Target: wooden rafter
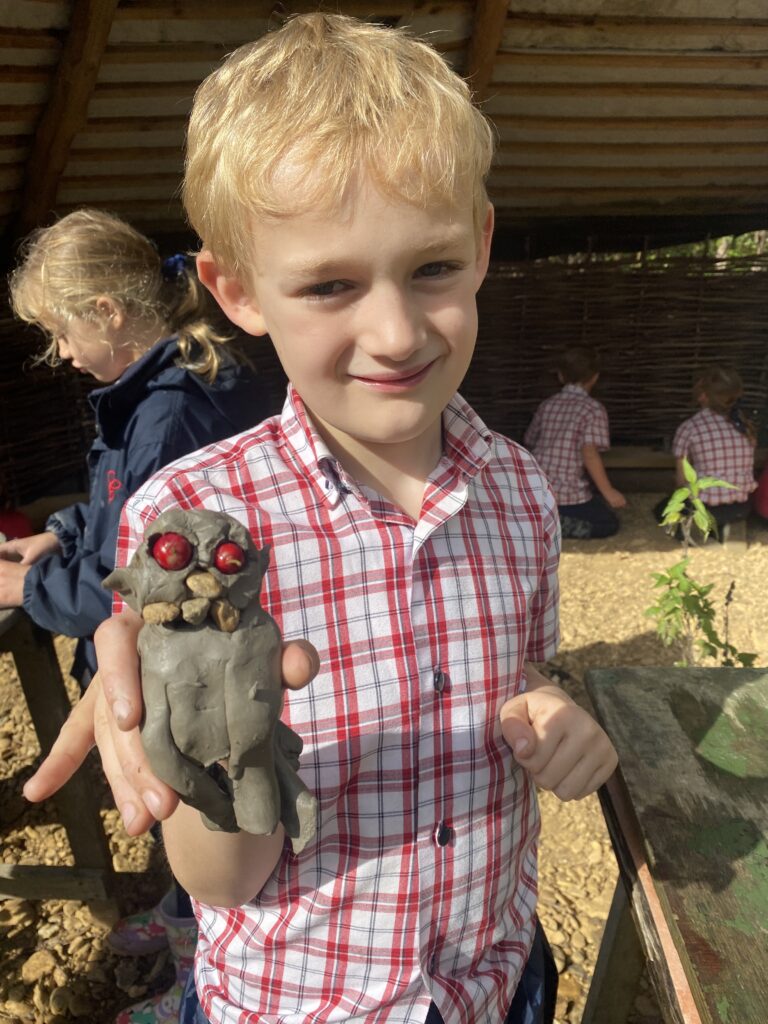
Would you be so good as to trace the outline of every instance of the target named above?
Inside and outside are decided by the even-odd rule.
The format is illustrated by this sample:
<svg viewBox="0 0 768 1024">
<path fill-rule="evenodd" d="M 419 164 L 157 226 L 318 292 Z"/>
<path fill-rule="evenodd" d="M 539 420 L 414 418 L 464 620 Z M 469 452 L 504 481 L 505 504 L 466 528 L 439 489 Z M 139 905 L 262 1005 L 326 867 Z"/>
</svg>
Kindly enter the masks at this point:
<svg viewBox="0 0 768 1024">
<path fill-rule="evenodd" d="M 69 30 L 53 80 L 49 101 L 38 124 L 27 167 L 26 183 L 18 219 L 18 232 L 25 233 L 45 220 L 54 206 L 59 182 L 65 168 L 71 144 L 86 119 L 88 106 L 96 81 L 118 0 L 74 0 Z"/>
<path fill-rule="evenodd" d="M 508 0 L 479 0 L 476 9 L 465 74 L 477 100 L 481 101 L 486 98 L 498 50 L 502 40 L 508 9 Z"/>
</svg>

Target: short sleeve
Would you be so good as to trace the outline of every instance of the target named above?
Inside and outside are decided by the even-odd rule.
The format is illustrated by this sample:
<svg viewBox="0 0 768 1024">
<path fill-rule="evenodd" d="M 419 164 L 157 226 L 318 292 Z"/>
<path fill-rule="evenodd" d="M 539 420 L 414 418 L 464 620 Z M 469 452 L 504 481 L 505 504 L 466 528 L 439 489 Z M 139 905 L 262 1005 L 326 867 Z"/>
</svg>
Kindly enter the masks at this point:
<svg viewBox="0 0 768 1024">
<path fill-rule="evenodd" d="M 593 445 L 600 450 L 607 450 L 610 446 L 609 422 L 606 410 L 600 403 L 595 403 L 591 409 L 586 422 L 582 441 L 582 445 Z"/>
<path fill-rule="evenodd" d="M 678 427 L 674 436 L 672 448 L 673 453 L 676 458 L 683 458 L 687 456 L 691 442 L 692 436 L 692 425 L 691 420 L 686 420 Z"/>
<path fill-rule="evenodd" d="M 538 588 L 532 599 L 530 607 L 530 626 L 526 651 L 526 661 L 545 662 L 556 653 L 560 640 L 559 617 L 559 591 L 558 570 L 561 541 L 559 520 L 554 496 L 551 489 L 547 487 L 547 497 L 542 509 L 542 570 Z"/>
</svg>

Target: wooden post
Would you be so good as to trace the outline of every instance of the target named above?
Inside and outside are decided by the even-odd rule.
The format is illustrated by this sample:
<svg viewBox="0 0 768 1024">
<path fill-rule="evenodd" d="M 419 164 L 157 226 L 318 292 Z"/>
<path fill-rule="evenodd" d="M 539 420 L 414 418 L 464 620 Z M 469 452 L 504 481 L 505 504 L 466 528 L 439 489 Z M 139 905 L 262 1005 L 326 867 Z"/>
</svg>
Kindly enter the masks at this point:
<svg viewBox="0 0 768 1024">
<path fill-rule="evenodd" d="M 65 169 L 72 142 L 86 121 L 88 106 L 98 75 L 118 0 L 74 0 L 69 30 L 51 86 L 50 98 L 38 125 L 27 165 L 25 184 L 18 220 L 17 233 L 24 234 L 43 223 L 54 209 L 60 179 Z"/>
</svg>

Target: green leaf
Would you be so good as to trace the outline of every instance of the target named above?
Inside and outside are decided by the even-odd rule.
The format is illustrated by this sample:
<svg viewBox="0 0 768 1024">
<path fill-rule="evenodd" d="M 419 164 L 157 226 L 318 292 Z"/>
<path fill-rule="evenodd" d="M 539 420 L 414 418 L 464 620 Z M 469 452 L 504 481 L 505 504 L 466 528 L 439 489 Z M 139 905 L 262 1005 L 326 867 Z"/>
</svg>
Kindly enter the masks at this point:
<svg viewBox="0 0 768 1024">
<path fill-rule="evenodd" d="M 685 478 L 690 486 L 693 488 L 697 482 L 697 475 L 695 470 L 686 457 L 682 459 L 682 467 Z"/>
<path fill-rule="evenodd" d="M 710 517 L 706 510 L 697 509 L 694 515 L 694 521 L 696 525 L 706 537 L 711 530 Z"/>
<path fill-rule="evenodd" d="M 699 488 L 701 489 L 717 487 L 732 489 L 737 489 L 736 486 L 728 482 L 717 478 L 709 477 L 701 477 L 698 481 Z"/>
</svg>

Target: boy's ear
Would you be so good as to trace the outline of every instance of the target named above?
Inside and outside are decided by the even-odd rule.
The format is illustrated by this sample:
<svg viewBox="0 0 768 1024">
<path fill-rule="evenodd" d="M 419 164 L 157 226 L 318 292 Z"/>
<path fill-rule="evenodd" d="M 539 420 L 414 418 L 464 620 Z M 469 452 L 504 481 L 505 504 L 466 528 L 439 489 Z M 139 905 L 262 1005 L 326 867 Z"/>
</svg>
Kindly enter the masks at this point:
<svg viewBox="0 0 768 1024">
<path fill-rule="evenodd" d="M 493 233 L 494 223 L 494 207 L 489 202 L 485 219 L 478 242 L 476 261 L 476 290 L 479 289 L 487 273 L 490 257 L 491 242 Z"/>
<path fill-rule="evenodd" d="M 199 279 L 212 295 L 227 317 L 247 333 L 256 336 L 266 335 L 268 331 L 256 301 L 245 290 L 238 278 L 230 276 L 223 271 L 210 251 L 203 250 L 196 256 L 196 266 Z"/>
</svg>

